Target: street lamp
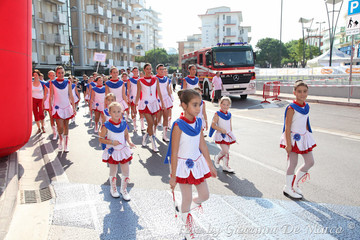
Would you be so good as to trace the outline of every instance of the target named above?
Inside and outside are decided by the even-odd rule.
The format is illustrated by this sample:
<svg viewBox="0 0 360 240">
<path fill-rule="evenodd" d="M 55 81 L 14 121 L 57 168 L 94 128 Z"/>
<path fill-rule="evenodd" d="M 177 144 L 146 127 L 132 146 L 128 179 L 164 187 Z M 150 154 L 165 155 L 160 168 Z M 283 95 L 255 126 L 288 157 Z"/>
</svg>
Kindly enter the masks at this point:
<svg viewBox="0 0 360 240">
<path fill-rule="evenodd" d="M 317 22 L 315 23 L 320 25 L 319 28 L 319 50 L 321 47 L 321 37 L 322 39 L 321 32 L 322 31 L 321 26 L 323 24 L 327 22 L 323 21 L 321 22 Z"/>
<path fill-rule="evenodd" d="M 304 29 L 309 29 L 306 27 L 304 27 L 304 23 L 309 23 L 310 21 L 312 25 L 313 19 L 314 18 L 310 19 L 300 18 L 299 21 L 302 25 L 302 29 L 303 41 L 303 56 L 302 67 L 305 68 L 305 44 Z"/>
</svg>

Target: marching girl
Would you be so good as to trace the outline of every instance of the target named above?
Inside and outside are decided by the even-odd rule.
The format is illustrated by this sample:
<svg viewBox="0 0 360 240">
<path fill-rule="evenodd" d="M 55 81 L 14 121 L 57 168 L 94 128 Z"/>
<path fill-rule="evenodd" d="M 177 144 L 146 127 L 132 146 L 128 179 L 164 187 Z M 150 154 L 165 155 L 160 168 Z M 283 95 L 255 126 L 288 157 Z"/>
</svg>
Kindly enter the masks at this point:
<svg viewBox="0 0 360 240">
<path fill-rule="evenodd" d="M 50 82 L 54 80 L 55 80 L 55 72 L 52 70 L 51 69 L 48 73 L 48 77 L 49 79 L 44 85 L 47 89 L 47 95 L 44 104 L 44 108 L 49 114 L 51 127 L 53 132 L 53 136 L 52 140 L 56 140 L 57 138 L 57 132 L 55 124 L 55 121 L 49 109 L 50 107 Z"/>
<path fill-rule="evenodd" d="M 156 120 L 160 123 L 161 115 L 163 115 L 163 138 L 162 138 L 164 142 L 169 142 L 167 135 L 169 111 L 173 106 L 172 100 L 171 97 L 171 92 L 169 83 L 168 78 L 164 75 L 165 69 L 163 64 L 158 64 L 157 67 L 157 74 L 156 76 L 158 80 L 161 93 L 164 105 L 164 108 L 161 108 L 158 114 L 158 119 Z"/>
<path fill-rule="evenodd" d="M 109 110 L 108 108 L 111 103 L 116 101 L 116 98 L 114 94 L 112 93 L 108 93 L 105 97 L 105 107 L 101 115 L 102 121 L 102 123 L 104 123 L 110 119 L 111 117 L 110 112 L 109 114 Z"/>
<path fill-rule="evenodd" d="M 117 68 L 115 67 L 111 67 L 110 71 L 111 77 L 111 79 L 105 83 L 105 94 L 112 93 L 114 93 L 117 103 L 118 101 L 121 105 L 123 110 L 125 111 L 128 109 L 126 93 L 126 90 L 124 85 L 124 81 L 119 79 L 119 72 Z M 127 77 L 126 72 L 124 76 L 122 73 L 122 80 L 123 78 L 127 79 Z"/>
<path fill-rule="evenodd" d="M 92 91 L 91 95 L 90 104 L 92 107 L 92 109 L 95 113 L 95 127 L 94 132 L 96 133 L 98 132 L 99 122 L 101 114 L 104 110 L 105 89 L 105 86 L 103 86 L 103 78 L 102 76 L 98 76 L 95 80 L 96 86 L 94 87 L 92 87 Z"/>
<path fill-rule="evenodd" d="M 33 105 L 32 103 L 33 109 L 33 113 L 36 124 L 39 130 L 35 133 L 38 134 L 42 132 L 45 133 L 44 122 L 45 115 L 44 114 L 44 102 L 46 98 L 47 94 L 47 89 L 44 85 L 46 84 L 42 81 L 40 81 L 40 74 L 41 74 L 39 70 L 35 69 L 33 72 L 34 81 L 32 83 L 32 99 Z M 41 124 L 41 129 L 40 126 L 40 122 Z"/>
<path fill-rule="evenodd" d="M 301 80 L 296 80 L 293 93 L 297 99 L 287 107 L 285 111 L 285 120 L 283 132 L 280 142 L 280 147 L 285 149 L 288 155 L 288 166 L 286 174 L 286 184 L 283 190 L 285 196 L 296 199 L 301 199 L 303 194 L 299 187 L 300 181 L 304 183 L 309 175 L 308 171 L 314 164 L 314 160 L 312 150 L 316 145 L 314 138 L 313 138 L 309 120 L 309 113 L 310 107 L 305 101 L 308 94 L 308 85 Z M 298 155 L 301 154 L 304 160 L 304 164 L 300 167 L 295 176 L 294 174 L 298 161 Z"/>
<path fill-rule="evenodd" d="M 69 124 L 69 120 L 76 114 L 76 110 L 73 97 L 70 80 L 64 80 L 64 74 L 65 72 L 63 66 L 58 66 L 55 71 L 57 78 L 50 83 L 50 104 L 50 109 L 49 109 L 52 113 L 53 117 L 56 121 L 59 137 L 58 150 L 62 151 L 64 146 L 64 151 L 67 152 L 69 151 L 68 145 L 69 135 L 68 137 L 69 130 L 68 126 Z"/>
<path fill-rule="evenodd" d="M 200 107 L 200 112 L 197 117 L 201 119 L 202 121 L 202 128 L 203 132 L 205 129 L 207 132 L 208 128 L 208 124 L 206 110 L 205 102 L 202 99 Z M 194 88 L 194 90 L 198 92 L 201 96 L 202 92 L 201 89 L 198 87 Z M 205 134 L 204 135 L 205 137 Z"/>
<path fill-rule="evenodd" d="M 189 74 L 191 75 L 189 75 L 183 79 L 182 89 L 194 89 L 195 87 L 199 87 L 199 78 L 195 76 L 196 74 L 196 66 L 192 64 L 188 66 Z"/>
<path fill-rule="evenodd" d="M 85 101 L 88 103 L 90 116 L 90 123 L 91 123 L 93 115 L 92 108 L 91 104 L 90 103 L 91 94 L 92 90 L 92 87 L 95 85 L 93 81 L 94 81 L 94 77 L 92 76 L 90 76 L 88 80 L 88 83 L 86 85 L 86 92 Z"/>
<path fill-rule="evenodd" d="M 232 132 L 232 128 L 231 113 L 228 111 L 231 105 L 231 99 L 228 97 L 222 97 L 220 101 L 220 111 L 215 112 L 213 119 L 209 135 L 211 138 L 215 130 L 216 130 L 214 137 L 215 143 L 220 145 L 221 150 L 219 154 L 215 156 L 215 165 L 218 169 L 221 159 L 223 162 L 223 171 L 225 172 L 232 173 L 236 172 L 229 166 L 229 153 L 230 145 L 236 143 L 236 138 Z"/>
<path fill-rule="evenodd" d="M 160 108 L 157 96 L 158 95 L 160 102 L 162 107 L 164 107 L 162 96 L 160 90 L 159 83 L 156 77 L 152 76 L 151 75 L 152 68 L 150 63 L 146 63 L 144 66 L 145 77 L 139 79 L 137 85 L 137 93 L 135 101 L 135 104 L 138 105 L 139 113 L 144 114 L 147 122 L 147 132 L 143 136 L 142 146 L 146 146 L 149 137 L 152 144 L 152 148 L 155 153 L 159 151 L 156 145 L 156 141 L 154 133 L 154 129 L 157 124 L 156 119 L 156 115 Z"/>
<path fill-rule="evenodd" d="M 202 120 L 196 117 L 200 111 L 201 95 L 191 89 L 186 89 L 178 92 L 182 108 L 184 109 L 184 113 L 173 124 L 170 137 L 170 141 L 167 154 L 164 163 L 169 163 L 169 157 L 171 166 L 170 177 L 170 186 L 173 192 L 177 183 L 179 183 L 182 197 L 181 215 L 186 227 L 186 239 L 195 238 L 191 228 L 192 222 L 192 216 L 190 212 L 192 209 L 196 208 L 209 198 L 209 193 L 206 178 L 218 176 L 212 163 L 202 130 Z M 195 185 L 198 193 L 197 197 L 192 198 L 192 185 Z"/>
<path fill-rule="evenodd" d="M 132 76 L 129 80 L 128 89 L 129 95 L 128 93 L 129 98 L 129 102 L 131 109 L 131 117 L 133 122 L 134 130 L 135 131 L 137 131 L 136 117 L 137 113 L 137 107 L 135 103 L 136 96 L 137 92 L 137 85 L 139 78 L 139 71 L 137 67 L 134 67 L 132 70 Z M 144 119 L 144 115 L 142 114 L 140 114 L 140 118 L 141 128 L 142 131 L 145 130 Z"/>
<path fill-rule="evenodd" d="M 132 159 L 132 152 L 127 144 L 129 144 L 131 148 L 135 147 L 130 138 L 127 128 L 127 123 L 123 120 L 122 115 L 122 106 L 118 102 L 114 102 L 109 105 L 109 110 L 111 118 L 103 124 L 100 134 L 100 138 L 99 140 L 102 144 L 106 144 L 106 147 L 103 152 L 102 161 L 108 163 L 110 168 L 110 175 L 109 179 L 110 185 L 110 192 L 113 197 L 116 198 L 120 196 L 117 190 L 116 183 L 116 177 L 118 169 L 118 165 L 120 164 L 122 175 L 121 181 L 120 192 L 122 196 L 125 201 L 129 201 L 131 199 L 129 194 L 127 191 L 127 184 L 129 181 L 129 163 Z"/>
<path fill-rule="evenodd" d="M 73 76 L 71 77 L 72 87 L 72 92 L 75 104 L 75 109 L 79 108 L 78 107 L 78 103 L 80 102 L 80 95 L 77 88 L 77 82 L 75 77 Z M 74 124 L 75 122 L 75 116 L 71 119 Z"/>
</svg>

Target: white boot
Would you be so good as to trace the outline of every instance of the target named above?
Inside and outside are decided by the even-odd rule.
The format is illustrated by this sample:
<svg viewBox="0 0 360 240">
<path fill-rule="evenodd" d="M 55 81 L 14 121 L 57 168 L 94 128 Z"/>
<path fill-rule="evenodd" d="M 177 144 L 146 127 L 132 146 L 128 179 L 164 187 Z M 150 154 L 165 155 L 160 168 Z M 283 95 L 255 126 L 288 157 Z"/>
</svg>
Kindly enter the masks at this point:
<svg viewBox="0 0 360 240">
<path fill-rule="evenodd" d="M 226 172 L 231 173 L 235 173 L 235 172 L 229 165 L 229 154 L 226 154 L 223 158 L 223 171 Z"/>
<path fill-rule="evenodd" d="M 134 118 L 132 119 L 133 123 L 134 131 L 136 132 L 137 131 L 136 118 Z"/>
<path fill-rule="evenodd" d="M 53 133 L 53 137 L 52 140 L 56 140 L 57 138 L 57 131 L 55 126 L 52 126 Z"/>
<path fill-rule="evenodd" d="M 286 184 L 283 190 L 283 194 L 288 197 L 290 198 L 297 199 L 301 199 L 302 197 L 302 196 L 295 192 L 292 186 L 292 184 L 294 179 L 294 175 L 286 175 Z"/>
<path fill-rule="evenodd" d="M 154 123 L 153 130 L 153 136 L 157 135 L 156 134 L 157 127 Z"/>
<path fill-rule="evenodd" d="M 165 142 L 169 142 L 169 140 L 167 136 L 167 129 L 169 128 L 165 127 L 163 130 L 163 141 Z"/>
<path fill-rule="evenodd" d="M 146 130 L 145 127 L 144 118 L 140 118 L 141 127 L 141 131 L 145 131 Z"/>
<path fill-rule="evenodd" d="M 144 148 L 147 144 L 147 140 L 148 142 L 149 137 L 148 133 L 145 133 L 143 136 L 142 145 Z"/>
<path fill-rule="evenodd" d="M 300 181 L 304 183 L 309 175 L 307 172 L 303 172 L 299 170 L 298 171 L 295 178 L 293 185 L 293 188 L 295 192 L 301 195 L 303 195 L 301 189 L 300 191 L 299 185 Z"/>
<path fill-rule="evenodd" d="M 223 155 L 220 151 L 219 154 L 215 156 L 214 160 L 214 164 L 216 168 L 219 168 L 220 166 L 220 161 L 223 160 L 223 159 L 225 155 Z"/>
<path fill-rule="evenodd" d="M 152 150 L 155 152 L 159 152 L 158 148 L 157 147 L 156 142 L 155 135 L 151 135 L 153 136 L 150 136 L 150 140 L 152 145 Z"/>
<path fill-rule="evenodd" d="M 131 199 L 131 198 L 128 192 L 127 191 L 127 183 L 129 182 L 129 178 L 125 176 L 122 176 L 120 190 L 120 194 L 121 192 L 122 198 L 126 201 L 130 201 Z"/>
<path fill-rule="evenodd" d="M 63 151 L 63 136 L 64 138 L 63 134 L 59 134 L 58 147 L 58 151 L 61 151 L 59 152 Z"/>
<path fill-rule="evenodd" d="M 193 218 L 190 212 L 183 212 L 185 213 L 181 213 L 181 217 L 183 222 L 184 222 L 185 226 L 185 230 L 184 234 L 186 239 L 188 240 L 191 239 L 195 239 L 195 237 L 193 231 L 194 225 L 193 227 L 194 221 L 193 223 Z"/>
<path fill-rule="evenodd" d="M 112 197 L 116 198 L 120 197 L 120 195 L 117 190 L 116 183 L 117 178 L 115 177 L 110 176 L 109 178 L 110 186 L 110 192 L 112 196 Z"/>
<path fill-rule="evenodd" d="M 68 135 L 64 135 L 64 152 L 69 152 L 68 141 L 69 136 Z"/>
</svg>

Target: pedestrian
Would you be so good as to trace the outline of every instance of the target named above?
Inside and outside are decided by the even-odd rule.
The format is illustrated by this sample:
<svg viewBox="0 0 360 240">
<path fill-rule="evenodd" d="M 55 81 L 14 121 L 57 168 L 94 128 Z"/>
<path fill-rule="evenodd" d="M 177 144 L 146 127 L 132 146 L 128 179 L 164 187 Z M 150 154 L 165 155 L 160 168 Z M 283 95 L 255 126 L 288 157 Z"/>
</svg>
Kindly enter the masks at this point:
<svg viewBox="0 0 360 240">
<path fill-rule="evenodd" d="M 129 181 L 129 163 L 132 159 L 132 152 L 130 148 L 134 148 L 135 146 L 132 142 L 129 135 L 126 121 L 123 120 L 122 113 L 123 112 L 122 107 L 118 102 L 114 102 L 109 105 L 109 110 L 111 118 L 105 122 L 101 129 L 99 141 L 103 144 L 106 144 L 106 147 L 103 152 L 102 161 L 109 164 L 110 172 L 109 176 L 110 188 L 110 192 L 113 198 L 121 197 L 120 196 L 117 190 L 116 183 L 117 178 L 118 166 L 120 164 L 122 175 L 121 179 L 120 192 L 122 196 L 125 201 L 129 201 L 131 198 L 127 190 L 127 185 Z"/>
<path fill-rule="evenodd" d="M 178 182 L 179 184 L 182 196 L 181 211 L 181 217 L 185 225 L 186 235 L 186 239 L 190 239 L 194 237 L 194 232 L 192 232 L 192 218 L 191 211 L 198 207 L 209 198 L 209 193 L 206 178 L 218 176 L 212 163 L 202 130 L 202 123 L 201 119 L 196 117 L 200 113 L 201 95 L 192 89 L 185 89 L 178 92 L 181 105 L 184 111 L 180 117 L 173 124 L 170 137 L 170 141 L 166 157 L 164 163 L 170 163 L 170 186 L 173 192 Z M 192 185 L 195 185 L 199 196 L 192 198 Z"/>
<path fill-rule="evenodd" d="M 177 83 L 177 79 L 178 80 L 176 76 L 176 73 L 173 73 L 173 75 L 171 81 L 173 88 L 174 93 L 176 88 Z"/>
<path fill-rule="evenodd" d="M 55 121 L 49 109 L 50 107 L 50 82 L 54 80 L 55 80 L 55 72 L 52 70 L 51 69 L 48 73 L 48 77 L 49 79 L 44 85 L 47 89 L 47 95 L 44 104 L 44 110 L 46 110 L 49 114 L 50 122 L 53 133 L 53 137 L 52 140 L 57 140 L 57 130 L 55 125 Z"/>
<path fill-rule="evenodd" d="M 163 117 L 163 136 L 162 138 L 164 142 L 169 142 L 169 140 L 167 136 L 168 123 L 169 117 L 169 111 L 173 106 L 172 100 L 171 97 L 171 92 L 169 83 L 168 79 L 164 74 L 164 65 L 162 64 L 158 64 L 156 68 L 157 72 L 156 76 L 159 84 L 160 90 L 164 105 L 164 107 L 160 107 L 160 111 L 158 112 L 157 121 L 160 122 L 161 118 L 162 115 Z"/>
<path fill-rule="evenodd" d="M 199 79 L 200 78 L 196 77 L 196 66 L 192 64 L 188 66 L 189 74 L 187 77 L 186 76 L 182 82 L 182 89 L 192 89 L 196 87 L 199 87 Z"/>
<path fill-rule="evenodd" d="M 119 70 L 115 67 L 111 67 L 110 71 L 111 77 L 111 79 L 105 83 L 105 88 L 106 90 L 105 95 L 106 95 L 111 92 L 112 94 L 113 92 L 116 97 L 116 101 L 121 104 L 122 108 L 124 111 L 128 110 L 128 106 L 127 102 L 128 102 L 126 94 L 126 90 L 124 86 L 124 82 L 123 80 L 127 79 L 127 75 L 126 73 L 122 73 L 121 75 L 121 79 L 119 79 Z"/>
<path fill-rule="evenodd" d="M 86 85 L 88 80 L 88 76 L 85 74 L 83 74 L 83 81 L 80 82 L 81 86 L 81 90 L 83 93 L 85 99 L 86 89 Z"/>
<path fill-rule="evenodd" d="M 50 112 L 52 112 L 53 117 L 56 121 L 57 128 L 59 136 L 58 150 L 61 151 L 69 152 L 68 142 L 69 140 L 69 120 L 76 114 L 76 110 L 73 97 L 70 80 L 64 80 L 64 74 L 65 72 L 63 66 L 57 66 L 55 71 L 57 78 L 50 83 Z"/>
<path fill-rule="evenodd" d="M 212 82 L 212 88 L 214 91 L 214 96 L 211 101 L 213 103 L 215 99 L 217 103 L 221 97 L 221 91 L 224 89 L 221 77 L 220 76 L 220 72 L 216 72 L 216 75 L 213 77 Z"/>
<path fill-rule="evenodd" d="M 104 123 L 110 119 L 111 117 L 110 113 L 109 112 L 109 108 L 108 110 L 109 105 L 113 102 L 116 102 L 116 97 L 113 93 L 110 93 L 106 94 L 104 101 L 105 103 L 105 107 L 101 115 L 102 121 L 102 123 Z"/>
<path fill-rule="evenodd" d="M 142 78 L 140 78 L 137 84 L 137 93 L 136 98 L 134 103 L 138 105 L 139 113 L 144 114 L 147 122 L 147 132 L 143 135 L 142 146 L 145 147 L 149 138 L 152 144 L 152 149 L 155 153 L 159 151 L 156 145 L 156 141 L 154 133 L 154 129 L 157 124 L 156 119 L 156 115 L 160 109 L 159 103 L 156 94 L 160 98 L 161 107 L 164 107 L 162 96 L 160 90 L 159 83 L 156 77 L 151 75 L 152 68 L 150 63 L 146 63 L 144 66 L 145 76 Z"/>
<path fill-rule="evenodd" d="M 219 168 L 221 159 L 223 162 L 223 171 L 228 173 L 232 173 L 236 172 L 229 166 L 229 157 L 230 159 L 229 153 L 230 145 L 235 143 L 236 139 L 232 131 L 232 126 L 231 113 L 228 111 L 231 105 L 231 99 L 228 97 L 222 97 L 220 100 L 220 110 L 215 113 L 212 122 L 210 131 L 209 135 L 211 138 L 215 131 L 214 139 L 216 144 L 220 144 L 221 151 L 215 157 L 214 161 L 216 169 Z"/>
<path fill-rule="evenodd" d="M 99 126 L 99 122 L 101 114 L 104 110 L 105 91 L 105 87 L 103 84 L 103 78 L 102 76 L 98 76 L 95 80 L 96 86 L 92 88 L 92 90 L 90 104 L 92 107 L 93 112 L 94 110 L 95 116 L 95 125 L 94 132 L 97 133 L 98 133 Z"/>
<path fill-rule="evenodd" d="M 75 110 L 79 109 L 78 108 L 78 104 L 80 101 L 80 95 L 77 88 L 77 82 L 75 77 L 73 76 L 70 77 L 72 78 L 68 78 L 71 80 L 72 84 L 72 92 L 74 100 L 75 106 Z M 74 117 L 71 119 L 72 123 L 75 123 L 75 114 Z"/>
<path fill-rule="evenodd" d="M 305 182 L 308 176 L 309 176 L 308 171 L 314 164 L 314 160 L 312 152 L 313 148 L 317 146 L 313 137 L 309 119 L 309 113 L 310 107 L 305 101 L 308 95 L 308 85 L 300 79 L 295 82 L 293 93 L 295 96 L 295 101 L 288 106 L 285 111 L 283 134 L 282 134 L 280 142 L 280 147 L 285 149 L 287 153 L 288 165 L 286 175 L 286 184 L 283 190 L 284 195 L 296 199 L 302 199 L 303 194 L 299 187 L 299 181 Z M 298 155 L 301 154 L 304 160 L 304 164 L 300 167 L 295 175 L 294 175 L 298 160 Z"/>
<path fill-rule="evenodd" d="M 133 77 L 133 74 L 130 68 L 127 68 L 127 73 L 130 79 L 131 78 Z"/>
<path fill-rule="evenodd" d="M 137 107 L 135 103 L 136 96 L 137 92 L 137 84 L 139 79 L 139 71 L 138 67 L 134 67 L 132 70 L 132 77 L 130 77 L 129 82 L 129 95 L 128 93 L 129 99 L 129 103 L 131 110 L 131 116 L 133 123 L 134 130 L 136 133 L 137 129 L 136 119 L 137 111 Z M 145 129 L 144 124 L 144 115 L 142 114 L 140 114 L 140 118 L 141 128 L 142 130 Z"/>
<path fill-rule="evenodd" d="M 32 102 L 34 119 L 38 128 L 36 134 L 38 134 L 42 132 L 45 133 L 44 122 L 45 115 L 44 114 L 44 104 L 47 94 L 47 88 L 44 86 L 46 82 L 40 81 L 40 74 L 41 74 L 39 70 L 35 69 L 33 72 L 33 76 L 34 80 L 32 83 Z M 41 123 L 41 128 L 40 126 Z"/>
<path fill-rule="evenodd" d="M 202 99 L 200 107 L 200 113 L 196 116 L 202 120 L 202 128 L 203 132 L 205 129 L 207 132 L 208 128 L 208 124 L 206 110 L 205 103 Z M 198 87 L 194 88 L 194 90 L 198 92 L 201 96 L 202 92 L 201 89 Z M 204 135 L 206 138 L 205 132 Z"/>
</svg>

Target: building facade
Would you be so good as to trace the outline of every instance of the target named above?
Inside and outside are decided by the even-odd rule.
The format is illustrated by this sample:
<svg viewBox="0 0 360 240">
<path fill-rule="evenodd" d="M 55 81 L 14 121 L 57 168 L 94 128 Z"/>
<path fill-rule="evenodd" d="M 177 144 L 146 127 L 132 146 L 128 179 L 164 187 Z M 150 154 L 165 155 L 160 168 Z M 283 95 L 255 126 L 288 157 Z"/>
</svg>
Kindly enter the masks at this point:
<svg viewBox="0 0 360 240">
<path fill-rule="evenodd" d="M 201 40 L 202 34 L 194 34 L 190 36 L 187 36 L 187 40 L 185 41 L 178 41 L 178 45 L 179 59 L 178 63 L 180 67 L 181 65 L 181 56 L 184 54 L 197 50 L 201 49 Z"/>
<path fill-rule="evenodd" d="M 100 63 L 100 67 L 103 71 L 113 66 L 120 68 L 126 68 L 139 65 L 135 62 L 135 56 L 144 56 L 146 51 L 149 49 L 149 44 L 155 42 L 155 46 L 159 47 L 160 33 L 161 29 L 157 26 L 161 22 L 157 13 L 150 8 L 146 9 L 144 0 L 125 0 L 121 1 L 107 0 L 33 0 L 33 67 L 36 68 L 46 70 L 54 69 L 57 65 L 64 65 L 68 71 L 71 67 L 75 75 L 79 75 L 92 72 L 97 68 L 97 62 L 94 62 L 93 57 L 95 52 L 101 52 L 107 55 L 106 62 Z M 146 34 L 151 31 L 155 32 L 155 36 Z M 138 51 L 139 48 L 140 42 L 142 50 Z M 136 14 L 142 12 L 147 14 Z M 151 24 L 151 28 L 146 26 Z"/>
</svg>

